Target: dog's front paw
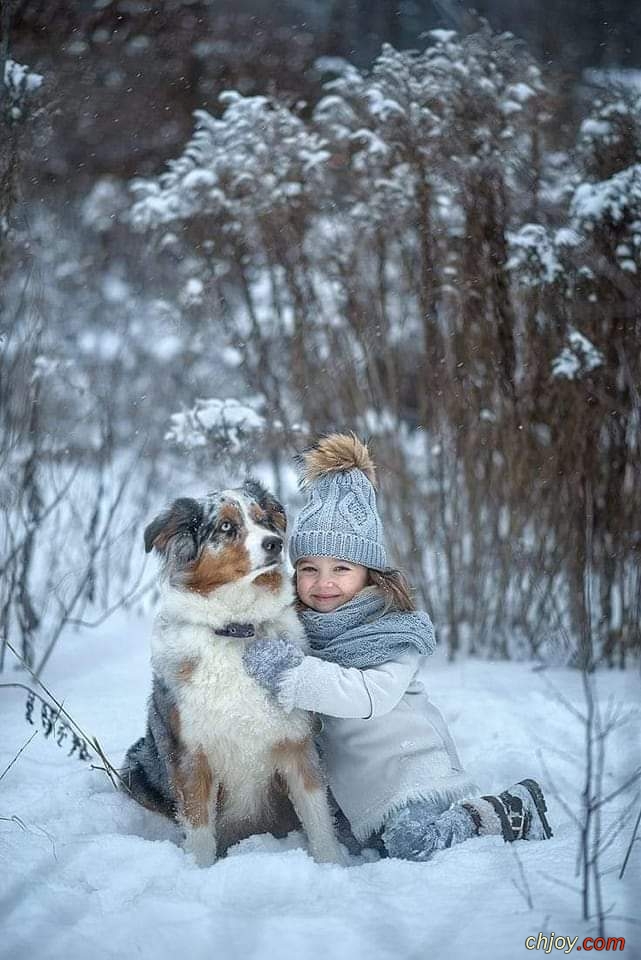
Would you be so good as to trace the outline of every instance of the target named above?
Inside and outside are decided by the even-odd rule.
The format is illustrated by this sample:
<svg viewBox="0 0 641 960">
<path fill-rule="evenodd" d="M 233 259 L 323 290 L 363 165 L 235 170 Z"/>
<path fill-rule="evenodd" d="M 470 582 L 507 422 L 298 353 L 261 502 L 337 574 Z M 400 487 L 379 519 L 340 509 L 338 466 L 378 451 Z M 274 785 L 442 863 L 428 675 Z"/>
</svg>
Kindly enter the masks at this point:
<svg viewBox="0 0 641 960">
<path fill-rule="evenodd" d="M 310 851 L 314 859 L 318 863 L 328 863 L 343 866 L 349 866 L 350 860 L 347 850 L 337 842 L 330 842 L 317 845 Z"/>
<path fill-rule="evenodd" d="M 184 842 L 184 849 L 186 853 L 192 856 L 199 867 L 207 867 L 212 865 L 216 860 L 217 855 L 215 838 L 211 830 L 206 827 L 198 827 L 200 828 L 187 829 Z"/>
</svg>

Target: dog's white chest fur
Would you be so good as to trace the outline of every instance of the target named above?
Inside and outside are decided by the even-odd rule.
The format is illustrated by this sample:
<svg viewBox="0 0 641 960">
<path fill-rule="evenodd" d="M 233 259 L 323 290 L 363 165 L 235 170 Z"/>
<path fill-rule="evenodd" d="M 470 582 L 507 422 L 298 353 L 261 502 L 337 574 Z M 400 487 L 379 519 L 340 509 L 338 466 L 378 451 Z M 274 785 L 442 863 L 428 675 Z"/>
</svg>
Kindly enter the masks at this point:
<svg viewBox="0 0 641 960">
<path fill-rule="evenodd" d="M 287 715 L 273 698 L 248 676 L 242 663 L 243 641 L 219 638 L 213 645 L 210 639 L 203 637 L 202 652 L 190 680 L 178 687 L 178 705 L 180 710 L 183 736 L 187 744 L 193 748 L 200 746 L 213 756 L 220 753 L 233 751 L 235 757 L 247 757 L 248 761 L 255 761 L 279 739 L 305 734 L 310 726 L 308 716 L 299 711 Z"/>
<path fill-rule="evenodd" d="M 205 755 L 216 782 L 224 782 L 228 817 L 254 816 L 265 801 L 274 770 L 273 751 L 275 744 L 289 740 L 302 740 L 311 734 L 311 717 L 305 712 L 296 710 L 287 715 L 271 695 L 262 689 L 245 671 L 242 660 L 245 643 L 242 639 L 218 636 L 209 624 L 178 619 L 175 611 L 164 604 L 156 621 L 152 637 L 152 663 L 156 674 L 162 676 L 173 693 L 180 718 L 180 739 L 192 754 L 201 750 Z M 254 623 L 256 634 L 267 637 L 285 633 L 294 641 L 304 642 L 302 629 L 292 609 L 286 608 L 277 619 Z"/>
</svg>

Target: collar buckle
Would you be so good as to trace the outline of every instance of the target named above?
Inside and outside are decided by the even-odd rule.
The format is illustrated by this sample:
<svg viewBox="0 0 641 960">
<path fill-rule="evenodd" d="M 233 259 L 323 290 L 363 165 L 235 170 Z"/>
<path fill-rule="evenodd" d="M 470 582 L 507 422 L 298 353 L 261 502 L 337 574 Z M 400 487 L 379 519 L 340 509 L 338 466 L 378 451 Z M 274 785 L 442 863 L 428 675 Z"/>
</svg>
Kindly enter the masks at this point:
<svg viewBox="0 0 641 960">
<path fill-rule="evenodd" d="M 219 629 L 214 630 L 214 633 L 219 636 L 230 637 L 234 637 L 242 639 L 249 638 L 255 636 L 255 629 L 253 624 L 249 623 L 229 622 Z"/>
</svg>

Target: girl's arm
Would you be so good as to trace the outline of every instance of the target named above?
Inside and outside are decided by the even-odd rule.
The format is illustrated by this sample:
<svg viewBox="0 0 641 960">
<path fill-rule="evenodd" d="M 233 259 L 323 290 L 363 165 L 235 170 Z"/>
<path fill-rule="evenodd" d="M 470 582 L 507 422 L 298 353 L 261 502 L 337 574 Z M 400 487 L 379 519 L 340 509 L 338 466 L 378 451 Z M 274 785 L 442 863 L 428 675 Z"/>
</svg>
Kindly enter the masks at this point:
<svg viewBox="0 0 641 960">
<path fill-rule="evenodd" d="M 296 707 L 336 717 L 368 719 L 390 712 L 400 700 L 418 669 L 421 657 L 418 652 L 412 651 L 378 666 L 365 669 L 349 668 L 311 656 L 303 656 L 302 650 L 284 638 L 276 638 L 270 641 L 258 640 L 248 643 L 242 658 L 246 669 L 254 679 L 277 697 L 279 703 L 288 712 Z"/>
<path fill-rule="evenodd" d="M 420 653 L 409 652 L 396 659 L 371 668 L 362 669 L 345 667 L 307 655 L 299 665 L 284 672 L 278 685 L 277 700 L 287 712 L 295 708 L 305 709 L 335 717 L 368 719 L 388 713 L 398 704 L 408 687 L 419 666 Z"/>
</svg>

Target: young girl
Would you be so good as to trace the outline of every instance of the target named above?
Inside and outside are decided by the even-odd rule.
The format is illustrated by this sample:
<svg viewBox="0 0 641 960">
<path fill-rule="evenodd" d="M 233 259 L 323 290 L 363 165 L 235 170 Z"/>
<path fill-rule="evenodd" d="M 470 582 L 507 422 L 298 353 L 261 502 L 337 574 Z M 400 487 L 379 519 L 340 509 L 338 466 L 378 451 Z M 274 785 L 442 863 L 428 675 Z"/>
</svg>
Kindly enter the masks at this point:
<svg viewBox="0 0 641 960">
<path fill-rule="evenodd" d="M 302 481 L 310 496 L 294 526 L 289 546 L 303 621 L 312 653 L 306 657 L 285 638 L 269 642 L 257 640 L 246 648 L 244 660 L 247 671 L 275 695 L 285 710 L 300 708 L 322 714 L 322 729 L 318 739 L 332 793 L 360 844 L 381 841 L 388 856 L 425 861 L 436 851 L 476 835 L 499 834 L 507 841 L 551 837 L 542 790 L 534 780 L 525 779 L 497 796 L 478 797 L 478 789 L 465 773 L 445 721 L 425 692 L 419 670 L 436 645 L 429 615 L 416 611 L 402 574 L 388 568 L 381 521 L 376 508 L 375 469 L 366 447 L 352 434 L 325 437 L 303 455 L 304 469 Z"/>
</svg>

